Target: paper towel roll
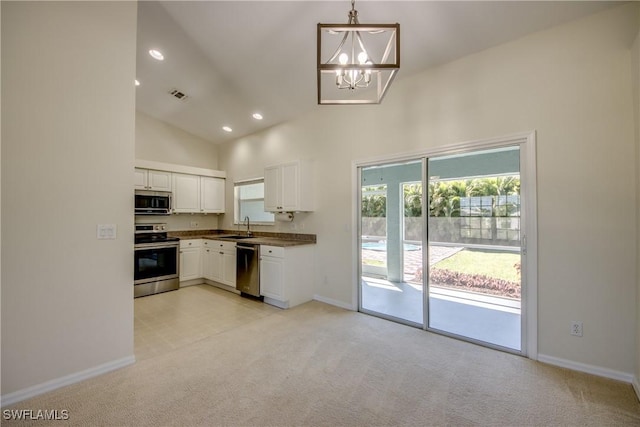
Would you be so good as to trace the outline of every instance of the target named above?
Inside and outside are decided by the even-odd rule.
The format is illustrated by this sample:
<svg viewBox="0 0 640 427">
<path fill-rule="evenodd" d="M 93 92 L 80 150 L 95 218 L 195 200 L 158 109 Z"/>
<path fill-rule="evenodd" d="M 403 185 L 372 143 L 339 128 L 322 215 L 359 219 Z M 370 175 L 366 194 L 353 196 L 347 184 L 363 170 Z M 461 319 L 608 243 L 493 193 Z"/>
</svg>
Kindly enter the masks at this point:
<svg viewBox="0 0 640 427">
<path fill-rule="evenodd" d="M 293 220 L 294 216 L 292 212 L 280 212 L 275 214 L 275 220 L 277 221 L 290 222 Z"/>
</svg>

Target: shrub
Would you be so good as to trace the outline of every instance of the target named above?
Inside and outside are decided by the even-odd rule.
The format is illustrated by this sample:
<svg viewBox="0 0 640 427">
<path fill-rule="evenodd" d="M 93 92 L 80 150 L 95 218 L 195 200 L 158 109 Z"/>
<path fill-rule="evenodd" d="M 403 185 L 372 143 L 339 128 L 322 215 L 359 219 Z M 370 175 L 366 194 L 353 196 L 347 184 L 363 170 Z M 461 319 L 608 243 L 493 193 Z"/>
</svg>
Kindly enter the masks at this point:
<svg viewBox="0 0 640 427">
<path fill-rule="evenodd" d="M 508 281 L 479 274 L 469 274 L 440 269 L 434 269 L 430 271 L 430 283 L 456 288 L 464 288 L 471 291 L 487 293 L 519 299 L 521 295 L 520 286 L 518 283 Z"/>
</svg>

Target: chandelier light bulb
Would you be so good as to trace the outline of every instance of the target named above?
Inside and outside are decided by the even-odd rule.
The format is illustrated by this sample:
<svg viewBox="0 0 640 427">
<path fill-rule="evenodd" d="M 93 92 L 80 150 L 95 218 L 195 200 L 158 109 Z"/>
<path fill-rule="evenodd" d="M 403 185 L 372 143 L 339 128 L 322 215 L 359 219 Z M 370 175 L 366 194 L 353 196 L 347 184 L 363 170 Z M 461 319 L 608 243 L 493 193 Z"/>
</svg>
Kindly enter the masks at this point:
<svg viewBox="0 0 640 427">
<path fill-rule="evenodd" d="M 382 24 L 360 25 L 358 17 L 358 13 L 355 9 L 355 0 L 351 0 L 351 9 L 348 14 L 349 19 L 347 25 L 335 24 L 318 24 L 318 48 L 317 52 L 318 88 L 318 104 L 380 104 L 399 67 L 399 24 Z M 377 59 L 373 61 L 369 53 Z M 342 95 L 337 92 L 345 90 Z M 351 95 L 345 94 L 352 91 Z"/>
</svg>

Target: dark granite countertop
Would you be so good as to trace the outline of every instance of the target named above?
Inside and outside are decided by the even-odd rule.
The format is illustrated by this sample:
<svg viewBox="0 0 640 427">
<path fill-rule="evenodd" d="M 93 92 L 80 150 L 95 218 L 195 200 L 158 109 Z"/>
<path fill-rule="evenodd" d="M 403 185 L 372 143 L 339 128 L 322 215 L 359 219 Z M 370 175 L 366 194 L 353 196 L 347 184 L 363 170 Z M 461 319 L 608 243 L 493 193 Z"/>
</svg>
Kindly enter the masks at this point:
<svg viewBox="0 0 640 427">
<path fill-rule="evenodd" d="M 230 230 L 188 230 L 186 231 L 171 231 L 167 233 L 171 237 L 177 237 L 181 239 L 202 239 L 217 240 L 239 242 L 245 242 L 253 244 L 268 245 L 283 247 L 316 244 L 316 234 L 278 233 L 254 232 L 253 237 L 234 239 L 233 236 L 245 236 L 247 233 Z"/>
</svg>

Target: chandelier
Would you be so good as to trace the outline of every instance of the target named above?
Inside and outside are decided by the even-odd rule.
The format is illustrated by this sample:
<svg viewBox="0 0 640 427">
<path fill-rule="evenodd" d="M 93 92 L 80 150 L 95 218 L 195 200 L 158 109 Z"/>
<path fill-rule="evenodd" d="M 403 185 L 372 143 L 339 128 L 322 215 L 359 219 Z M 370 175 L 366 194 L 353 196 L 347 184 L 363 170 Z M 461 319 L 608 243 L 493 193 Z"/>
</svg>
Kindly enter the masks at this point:
<svg viewBox="0 0 640 427">
<path fill-rule="evenodd" d="M 400 24 L 359 24 L 358 13 L 355 9 L 355 0 L 351 0 L 351 9 L 348 14 L 349 20 L 347 24 L 317 24 L 317 58 L 318 104 L 379 104 L 393 80 L 400 66 Z"/>
</svg>

